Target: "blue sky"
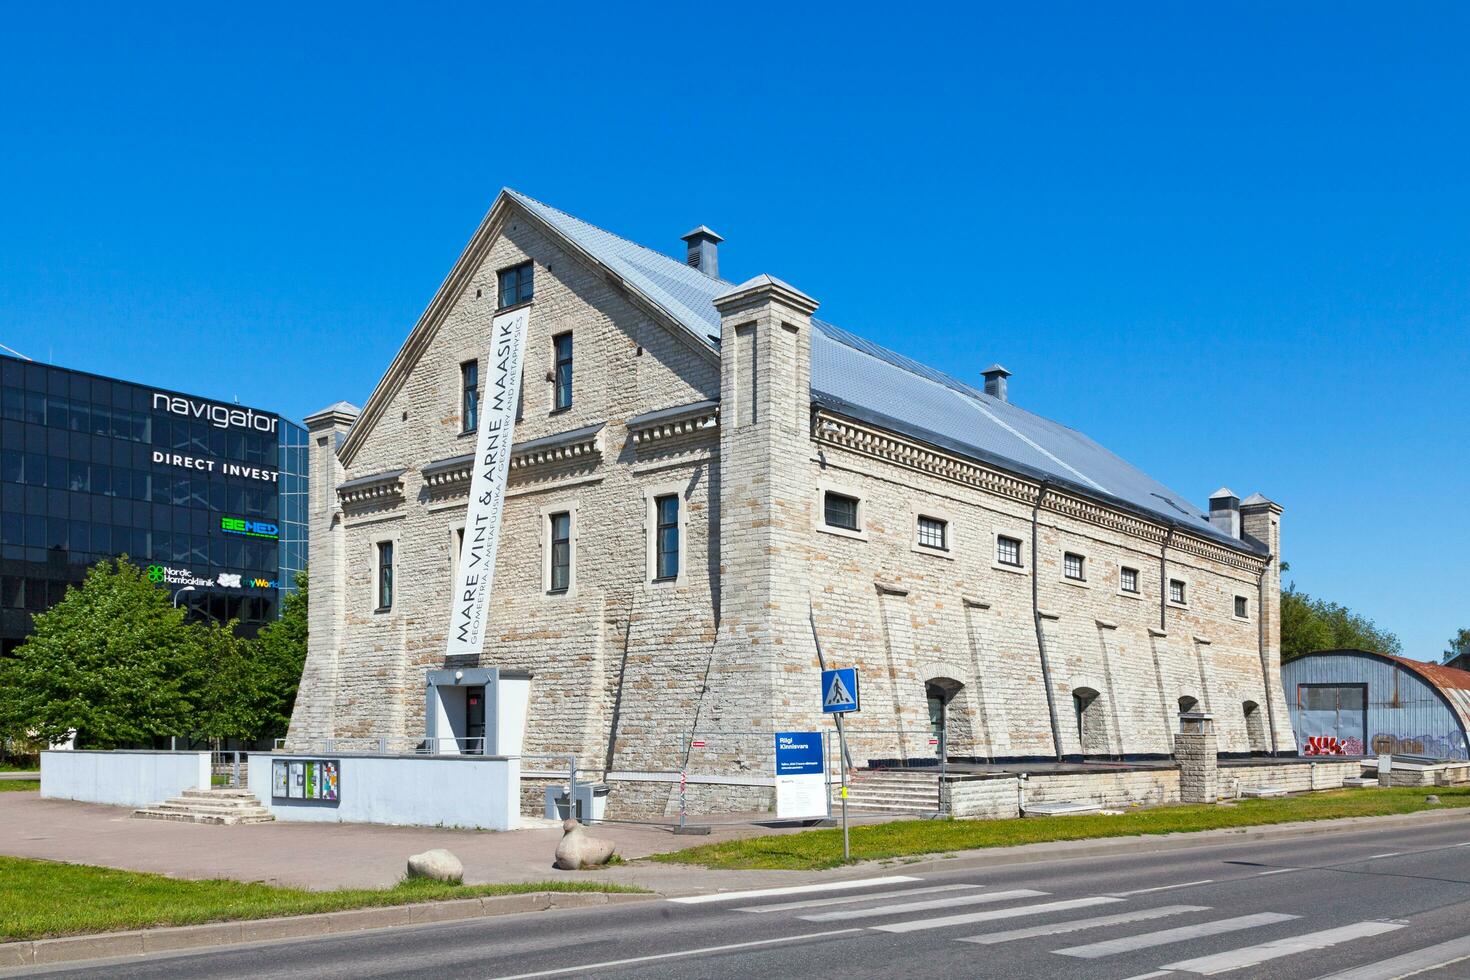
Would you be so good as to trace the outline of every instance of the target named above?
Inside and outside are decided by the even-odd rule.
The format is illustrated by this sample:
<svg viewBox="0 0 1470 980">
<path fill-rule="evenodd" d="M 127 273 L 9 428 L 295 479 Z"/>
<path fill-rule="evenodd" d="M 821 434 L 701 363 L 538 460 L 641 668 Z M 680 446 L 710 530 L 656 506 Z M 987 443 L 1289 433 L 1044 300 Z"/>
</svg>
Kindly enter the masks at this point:
<svg viewBox="0 0 1470 980">
<path fill-rule="evenodd" d="M 734 280 L 768 271 L 818 297 L 824 317 L 971 381 L 993 360 L 1010 367 L 1012 400 L 1086 432 L 1200 504 L 1220 484 L 1282 502 L 1285 557 L 1299 586 L 1370 615 L 1402 637 L 1407 655 L 1434 659 L 1455 627 L 1470 626 L 1467 403 L 1470 337 L 1469 7 L 1447 4 L 866 6 L 716 4 L 351 5 L 9 5 L 0 45 L 0 342 L 50 362 L 278 409 L 296 418 L 339 398 L 364 400 L 502 184 L 509 185 L 633 239 L 678 254 L 682 232 L 704 222 L 723 234 L 722 273 Z"/>
</svg>

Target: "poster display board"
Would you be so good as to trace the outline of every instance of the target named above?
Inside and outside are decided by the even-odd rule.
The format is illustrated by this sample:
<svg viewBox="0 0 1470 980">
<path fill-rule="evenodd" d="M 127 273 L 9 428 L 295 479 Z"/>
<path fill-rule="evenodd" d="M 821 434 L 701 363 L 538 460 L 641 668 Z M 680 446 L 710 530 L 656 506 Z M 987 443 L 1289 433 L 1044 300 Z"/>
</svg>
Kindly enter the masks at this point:
<svg viewBox="0 0 1470 980">
<path fill-rule="evenodd" d="M 340 763 L 336 760 L 277 760 L 272 761 L 271 795 L 273 799 L 316 801 L 333 803 L 339 801 L 340 785 Z"/>
<path fill-rule="evenodd" d="M 776 817 L 780 820 L 822 818 L 830 815 L 823 761 L 823 736 L 821 732 L 786 732 L 775 734 Z"/>
</svg>

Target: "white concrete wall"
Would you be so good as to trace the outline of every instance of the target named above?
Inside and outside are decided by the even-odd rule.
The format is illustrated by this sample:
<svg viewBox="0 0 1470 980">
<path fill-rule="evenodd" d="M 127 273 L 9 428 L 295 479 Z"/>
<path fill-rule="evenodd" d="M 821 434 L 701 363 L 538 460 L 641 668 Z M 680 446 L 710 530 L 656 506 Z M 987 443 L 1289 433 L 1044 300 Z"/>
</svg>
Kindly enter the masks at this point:
<svg viewBox="0 0 1470 980">
<path fill-rule="evenodd" d="M 207 789 L 210 785 L 210 752 L 48 750 L 41 753 L 41 797 L 137 807 L 149 806 L 178 795 L 187 789 Z"/>
<path fill-rule="evenodd" d="M 458 756 L 303 755 L 279 753 L 251 753 L 248 789 L 281 821 L 341 822 L 511 830 L 519 826 L 520 762 L 519 758 Z M 272 767 L 275 759 L 297 760 L 324 759 L 339 761 L 339 801 L 272 799 Z"/>
</svg>

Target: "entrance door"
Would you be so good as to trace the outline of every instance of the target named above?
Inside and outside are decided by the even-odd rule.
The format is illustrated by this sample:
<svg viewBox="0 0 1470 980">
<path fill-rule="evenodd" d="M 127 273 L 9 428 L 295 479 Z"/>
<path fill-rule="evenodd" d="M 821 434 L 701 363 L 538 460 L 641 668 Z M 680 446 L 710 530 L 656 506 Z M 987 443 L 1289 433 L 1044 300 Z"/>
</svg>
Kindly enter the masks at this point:
<svg viewBox="0 0 1470 980">
<path fill-rule="evenodd" d="M 934 742 L 933 747 L 936 757 L 944 750 L 945 742 L 946 706 L 948 698 L 945 690 L 937 685 L 931 683 L 926 685 L 926 694 L 928 709 L 930 729 L 930 738 Z"/>
<path fill-rule="evenodd" d="M 1366 710 L 1367 694 L 1365 685 L 1300 684 L 1298 688 L 1298 734 L 1302 755 L 1365 755 Z"/>
<path fill-rule="evenodd" d="M 469 686 L 465 688 L 466 720 L 465 729 L 466 743 L 462 750 L 466 754 L 484 754 L 484 741 L 486 733 L 485 686 Z"/>
</svg>

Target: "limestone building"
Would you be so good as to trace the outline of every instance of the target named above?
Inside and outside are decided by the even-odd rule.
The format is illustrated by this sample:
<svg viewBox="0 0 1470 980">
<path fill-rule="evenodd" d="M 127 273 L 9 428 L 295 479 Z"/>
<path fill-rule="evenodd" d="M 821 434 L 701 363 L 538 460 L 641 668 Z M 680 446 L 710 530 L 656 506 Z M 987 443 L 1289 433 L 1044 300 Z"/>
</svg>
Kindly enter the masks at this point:
<svg viewBox="0 0 1470 980">
<path fill-rule="evenodd" d="M 996 365 L 974 387 L 815 318 L 818 301 L 770 275 L 733 285 L 718 276 L 718 235 L 702 226 L 687 234 L 687 262 L 639 246 L 511 190 L 502 192 L 361 411 L 341 402 L 307 419 L 311 437 L 311 645 L 290 742 L 405 746 L 427 738 L 474 739 L 485 723 L 465 698 L 445 726 L 426 711 L 426 688 L 472 684 L 490 667 L 533 673 L 525 751 L 572 754 L 606 774 L 625 806 L 659 805 L 666 775 L 686 761 L 730 805 L 759 803 L 769 784 L 771 732 L 818 726 L 818 665 L 859 666 L 864 710 L 852 720 L 860 757 L 933 758 L 940 733 L 949 759 L 983 761 L 1167 758 L 1182 709 L 1212 712 L 1222 754 L 1291 753 L 1295 744 L 1279 681 L 1279 506 L 1219 490 L 1203 511 L 1078 432 L 1028 412 L 1008 399 L 1006 370 Z M 464 520 L 478 393 L 493 315 L 529 303 L 531 328 L 487 645 L 477 664 L 445 660 L 450 582 Z M 690 750 L 685 732 L 728 733 Z"/>
</svg>

